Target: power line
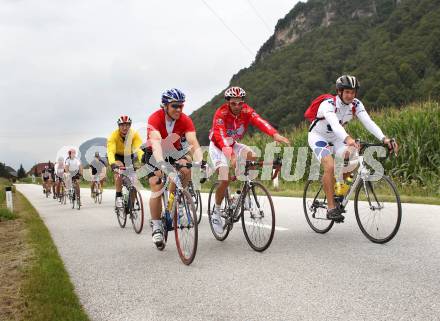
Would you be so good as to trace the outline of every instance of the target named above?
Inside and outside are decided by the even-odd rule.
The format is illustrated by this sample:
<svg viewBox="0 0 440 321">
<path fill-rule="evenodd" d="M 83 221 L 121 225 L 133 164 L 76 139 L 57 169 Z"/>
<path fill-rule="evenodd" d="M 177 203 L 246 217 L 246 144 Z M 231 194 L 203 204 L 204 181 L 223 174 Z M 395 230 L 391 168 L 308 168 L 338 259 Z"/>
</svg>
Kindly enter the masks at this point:
<svg viewBox="0 0 440 321">
<path fill-rule="evenodd" d="M 252 3 L 250 0 L 246 0 L 249 5 L 252 9 L 258 18 L 262 21 L 266 28 L 269 32 L 272 32 L 272 30 L 263 18 L 259 12 L 256 8 Z"/>
<path fill-rule="evenodd" d="M 205 5 L 217 18 L 223 25 L 240 43 L 249 53 L 253 58 L 254 54 L 254 53 L 241 39 L 226 23 L 216 12 L 205 0 L 201 0 Z"/>
</svg>

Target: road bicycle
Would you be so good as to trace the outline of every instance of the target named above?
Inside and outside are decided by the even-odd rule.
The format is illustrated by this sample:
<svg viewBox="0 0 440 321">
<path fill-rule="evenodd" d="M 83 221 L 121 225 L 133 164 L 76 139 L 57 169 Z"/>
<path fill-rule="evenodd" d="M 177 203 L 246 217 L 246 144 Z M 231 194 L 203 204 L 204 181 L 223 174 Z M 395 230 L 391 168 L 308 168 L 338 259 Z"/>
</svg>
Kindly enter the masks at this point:
<svg viewBox="0 0 440 321">
<path fill-rule="evenodd" d="M 275 212 L 272 198 L 266 187 L 249 176 L 249 170 L 256 167 L 266 165 L 263 161 L 251 161 L 247 160 L 245 163 L 244 174 L 245 180 L 243 181 L 241 189 L 237 191 L 235 198 L 231 197 L 230 187 L 227 187 L 220 211 L 223 225 L 223 233 L 219 234 L 215 232 L 211 219 L 213 213 L 215 201 L 215 193 L 220 182 L 216 182 L 211 188 L 208 199 L 208 214 L 210 227 L 215 238 L 220 241 L 224 241 L 228 236 L 234 225 L 241 219 L 242 227 L 246 240 L 252 249 L 259 252 L 265 251 L 270 245 L 273 239 L 275 228 Z M 278 174 L 281 167 L 281 159 L 276 159 L 271 164 L 275 170 L 272 176 L 273 180 Z"/>
<path fill-rule="evenodd" d="M 399 194 L 395 184 L 389 177 L 384 175 L 380 176 L 375 174 L 365 161 L 364 154 L 368 147 L 383 147 L 383 144 L 372 144 L 355 140 L 360 144 L 359 157 L 359 165 L 355 174 L 353 182 L 345 196 L 335 196 L 335 201 L 340 212 L 345 214 L 348 202 L 354 193 L 354 207 L 356 220 L 359 227 L 363 234 L 372 242 L 382 244 L 390 241 L 397 233 L 400 226 L 402 214 L 401 202 Z M 303 196 L 303 205 L 306 218 L 309 225 L 315 232 L 323 234 L 328 232 L 333 226 L 335 221 L 326 218 L 327 208 L 327 201 L 320 178 L 319 180 L 310 180 L 306 183 Z"/>
<path fill-rule="evenodd" d="M 168 237 L 168 232 L 174 231 L 177 250 L 180 258 L 184 264 L 188 265 L 192 263 L 196 255 L 198 242 L 198 220 L 196 208 L 192 197 L 188 189 L 184 188 L 182 184 L 182 174 L 178 171 L 182 168 L 192 169 L 196 165 L 191 163 L 184 164 L 174 163 L 172 165 L 176 171 L 169 174 L 165 174 L 157 180 L 159 184 L 163 182 L 164 186 L 162 190 L 162 196 L 163 209 L 161 216 L 163 229 L 164 241 L 163 246 L 157 249 L 164 250 Z M 171 181 L 175 183 L 175 190 L 173 194 L 169 189 Z M 205 168 L 205 163 L 201 163 L 200 167 Z"/>
<path fill-rule="evenodd" d="M 133 229 L 139 235 L 142 231 L 144 223 L 144 209 L 142 197 L 141 193 L 137 189 L 134 183 L 136 179 L 136 174 L 134 169 L 132 166 L 126 167 L 121 166 L 113 170 L 122 177 L 122 195 L 123 205 L 121 208 L 117 206 L 115 198 L 115 211 L 117 218 L 119 224 L 121 228 L 125 228 L 127 220 L 127 217 L 129 217 L 132 223 Z"/>
</svg>

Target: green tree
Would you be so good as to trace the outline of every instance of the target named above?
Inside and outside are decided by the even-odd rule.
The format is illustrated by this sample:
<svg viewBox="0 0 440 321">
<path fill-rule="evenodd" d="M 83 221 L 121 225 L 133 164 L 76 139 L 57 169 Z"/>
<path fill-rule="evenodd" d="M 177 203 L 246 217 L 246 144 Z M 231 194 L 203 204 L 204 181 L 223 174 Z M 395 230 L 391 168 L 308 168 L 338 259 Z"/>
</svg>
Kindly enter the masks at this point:
<svg viewBox="0 0 440 321">
<path fill-rule="evenodd" d="M 27 176 L 26 173 L 25 169 L 24 169 L 22 164 L 20 164 L 20 167 L 17 172 L 17 175 L 19 179 L 24 178 Z"/>
<path fill-rule="evenodd" d="M 5 178 L 9 177 L 9 173 L 7 171 L 5 167 L 5 164 L 0 162 L 0 177 L 7 177 Z"/>
</svg>

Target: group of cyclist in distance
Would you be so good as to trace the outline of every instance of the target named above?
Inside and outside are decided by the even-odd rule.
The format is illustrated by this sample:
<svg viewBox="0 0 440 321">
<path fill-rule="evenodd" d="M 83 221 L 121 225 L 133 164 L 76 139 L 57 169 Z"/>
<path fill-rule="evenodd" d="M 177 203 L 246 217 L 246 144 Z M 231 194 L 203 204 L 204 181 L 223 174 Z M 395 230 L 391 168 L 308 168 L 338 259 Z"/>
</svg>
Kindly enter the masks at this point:
<svg viewBox="0 0 440 321">
<path fill-rule="evenodd" d="M 81 203 L 80 196 L 80 187 L 79 183 L 83 175 L 83 167 L 78 157 L 76 157 L 76 150 L 72 148 L 68 150 L 68 154 L 65 160 L 62 156 L 58 157 L 57 161 L 54 166 L 50 161 L 45 166 L 41 173 L 41 177 L 43 184 L 43 193 L 48 193 L 53 192 L 53 198 L 57 199 L 61 191 L 61 184 L 65 183 L 67 191 L 73 186 L 78 203 Z M 106 162 L 100 157 L 99 152 L 95 152 L 95 156 L 91 162 L 89 168 L 91 180 L 91 197 L 94 198 L 94 187 L 97 182 L 100 182 L 100 188 L 102 194 L 103 185 L 106 175 Z"/>
<path fill-rule="evenodd" d="M 164 237 L 161 217 L 162 205 L 159 195 L 164 183 L 159 179 L 168 171 L 173 163 L 185 164 L 192 161 L 193 166 L 201 166 L 203 156 L 193 122 L 183 111 L 186 95 L 178 89 L 174 88 L 163 92 L 160 108 L 149 116 L 147 124 L 147 141 L 144 149 L 142 140 L 138 132 L 131 128 L 132 120 L 127 116 L 122 116 L 117 120 L 118 127 L 107 139 L 107 155 L 109 164 L 115 173 L 116 207 L 122 207 L 122 180 L 116 169 L 132 165 L 136 170 L 145 165 L 148 169 L 148 183 L 152 193 L 149 202 L 152 225 L 152 241 L 159 249 L 163 245 Z M 322 184 L 328 201 L 327 218 L 339 222 L 343 221 L 344 217 L 334 202 L 334 193 L 335 177 L 335 162 L 333 156 L 347 157 L 360 148 L 359 143 L 345 131 L 344 126 L 356 116 L 369 132 L 389 148 L 398 151 L 396 140 L 388 138 L 370 117 L 361 101 L 355 97 L 359 89 L 359 82 L 354 76 L 344 75 L 336 80 L 336 96 L 324 95 L 314 110 L 308 110 L 309 118 L 312 122 L 309 129 L 308 138 L 309 146 L 323 167 Z M 216 110 L 209 135 L 209 157 L 218 175 L 219 184 L 215 194 L 215 204 L 211 219 L 211 223 L 216 233 L 223 233 L 223 226 L 220 214 L 220 207 L 231 179 L 230 168 L 235 168 L 238 161 L 255 160 L 256 156 L 252 149 L 240 142 L 250 125 L 254 126 L 277 142 L 289 145 L 289 140 L 281 134 L 246 103 L 246 91 L 239 87 L 230 87 L 224 93 L 225 103 Z M 187 185 L 190 179 L 190 171 L 187 167 L 179 169 L 183 179 L 183 186 Z M 181 148 L 184 140 L 189 144 L 189 153 Z M 176 188 L 171 185 L 170 190 Z M 350 173 L 340 174 L 346 176 Z"/>
</svg>

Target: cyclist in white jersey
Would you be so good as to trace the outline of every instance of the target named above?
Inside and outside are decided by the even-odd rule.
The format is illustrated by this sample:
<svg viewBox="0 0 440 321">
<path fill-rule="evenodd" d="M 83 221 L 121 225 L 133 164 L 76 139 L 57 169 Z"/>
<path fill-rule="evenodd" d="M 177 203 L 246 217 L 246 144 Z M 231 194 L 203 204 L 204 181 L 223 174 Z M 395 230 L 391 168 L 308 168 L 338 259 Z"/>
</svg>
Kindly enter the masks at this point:
<svg viewBox="0 0 440 321">
<path fill-rule="evenodd" d="M 344 218 L 338 209 L 335 208 L 334 195 L 334 188 L 335 180 L 333 154 L 340 157 L 345 157 L 349 155 L 351 151 L 359 148 L 358 144 L 346 131 L 343 126 L 356 116 L 367 130 L 391 149 L 392 147 L 396 153 L 398 149 L 397 143 L 388 138 L 370 117 L 361 101 L 355 97 L 359 88 L 359 82 L 354 76 L 344 75 L 337 79 L 336 83 L 337 97 L 326 99 L 320 105 L 315 119 L 310 126 L 308 136 L 308 143 L 313 152 L 324 168 L 324 173 L 322 179 L 324 189 L 328 202 L 327 218 L 342 222 Z"/>
<path fill-rule="evenodd" d="M 55 165 L 55 181 L 56 195 L 58 196 L 60 192 L 60 189 L 61 183 L 64 179 L 64 171 L 65 173 L 64 164 L 64 159 L 63 157 L 59 157 L 57 162 Z"/>
<path fill-rule="evenodd" d="M 66 180 L 68 184 L 68 188 L 70 188 L 71 184 L 74 184 L 75 191 L 78 198 L 79 200 L 80 198 L 80 194 L 79 179 L 80 181 L 82 174 L 83 176 L 83 168 L 80 161 L 76 156 L 76 152 L 74 149 L 70 149 L 68 153 L 68 157 L 65 161 L 65 170 L 68 175 L 68 179 Z"/>
</svg>

